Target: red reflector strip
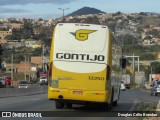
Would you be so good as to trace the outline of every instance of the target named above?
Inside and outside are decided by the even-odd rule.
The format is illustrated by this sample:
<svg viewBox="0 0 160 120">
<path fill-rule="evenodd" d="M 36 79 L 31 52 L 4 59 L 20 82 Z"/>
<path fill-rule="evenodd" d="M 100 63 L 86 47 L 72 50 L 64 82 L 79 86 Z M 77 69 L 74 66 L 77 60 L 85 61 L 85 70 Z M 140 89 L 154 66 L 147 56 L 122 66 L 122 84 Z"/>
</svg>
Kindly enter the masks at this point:
<svg viewBox="0 0 160 120">
<path fill-rule="evenodd" d="M 84 93 L 81 91 L 73 91 L 73 95 L 74 94 L 82 95 Z"/>
<path fill-rule="evenodd" d="M 98 95 L 104 95 L 104 93 L 93 93 L 91 94 Z"/>
<path fill-rule="evenodd" d="M 53 92 L 60 92 L 60 90 L 53 90 Z"/>
</svg>

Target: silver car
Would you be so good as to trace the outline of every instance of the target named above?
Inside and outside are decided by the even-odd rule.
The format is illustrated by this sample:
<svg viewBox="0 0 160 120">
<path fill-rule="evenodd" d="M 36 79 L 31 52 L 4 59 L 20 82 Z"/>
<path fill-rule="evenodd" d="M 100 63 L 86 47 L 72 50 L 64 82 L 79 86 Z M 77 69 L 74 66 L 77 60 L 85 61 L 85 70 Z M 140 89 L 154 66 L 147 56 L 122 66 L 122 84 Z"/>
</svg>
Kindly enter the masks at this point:
<svg viewBox="0 0 160 120">
<path fill-rule="evenodd" d="M 28 81 L 26 80 L 21 80 L 19 83 L 18 88 L 28 88 L 30 86 Z"/>
</svg>

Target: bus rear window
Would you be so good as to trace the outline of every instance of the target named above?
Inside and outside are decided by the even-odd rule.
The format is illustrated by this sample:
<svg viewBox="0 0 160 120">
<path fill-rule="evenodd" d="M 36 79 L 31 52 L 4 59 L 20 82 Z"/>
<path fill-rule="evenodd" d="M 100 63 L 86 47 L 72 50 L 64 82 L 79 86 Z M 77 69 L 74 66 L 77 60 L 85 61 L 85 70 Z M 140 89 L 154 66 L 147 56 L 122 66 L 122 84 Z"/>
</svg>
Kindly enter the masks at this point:
<svg viewBox="0 0 160 120">
<path fill-rule="evenodd" d="M 62 26 L 64 27 L 59 26 L 57 27 L 57 31 L 55 37 L 55 46 L 56 50 L 65 51 L 71 51 L 88 52 L 99 52 L 103 51 L 104 47 L 106 43 L 106 40 L 108 37 L 106 33 L 106 29 L 102 29 L 101 27 L 95 26 L 82 26 L 74 27 L 76 26 L 71 27 L 73 26 L 66 24 Z"/>
</svg>

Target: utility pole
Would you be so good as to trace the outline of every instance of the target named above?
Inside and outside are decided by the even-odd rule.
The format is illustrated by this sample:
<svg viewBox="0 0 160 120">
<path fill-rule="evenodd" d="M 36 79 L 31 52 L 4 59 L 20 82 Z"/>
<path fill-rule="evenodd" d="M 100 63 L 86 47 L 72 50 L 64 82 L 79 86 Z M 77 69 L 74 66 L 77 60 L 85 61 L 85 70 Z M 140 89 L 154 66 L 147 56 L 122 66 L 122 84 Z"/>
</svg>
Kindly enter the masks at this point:
<svg viewBox="0 0 160 120">
<path fill-rule="evenodd" d="M 42 66 L 44 72 L 44 43 L 42 46 Z"/>
<path fill-rule="evenodd" d="M 25 56 L 25 81 L 26 79 L 26 54 Z"/>
<path fill-rule="evenodd" d="M 29 55 L 28 57 L 28 71 L 29 81 L 30 83 L 30 64 Z"/>
<path fill-rule="evenodd" d="M 68 8 L 65 9 L 59 8 L 58 9 L 63 11 L 63 23 L 64 21 L 64 11 L 70 9 Z"/>
</svg>

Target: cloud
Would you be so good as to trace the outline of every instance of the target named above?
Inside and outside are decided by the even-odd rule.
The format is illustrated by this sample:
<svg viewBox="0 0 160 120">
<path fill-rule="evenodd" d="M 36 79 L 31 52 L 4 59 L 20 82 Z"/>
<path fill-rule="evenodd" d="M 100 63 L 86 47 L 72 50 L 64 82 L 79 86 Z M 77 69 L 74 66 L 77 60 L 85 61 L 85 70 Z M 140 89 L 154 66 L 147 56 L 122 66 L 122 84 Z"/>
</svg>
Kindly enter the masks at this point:
<svg viewBox="0 0 160 120">
<path fill-rule="evenodd" d="M 70 4 L 68 3 L 79 1 L 77 0 L 0 0 L 0 6 L 7 5 L 24 5 L 32 3 L 35 4 L 45 3 L 58 4 L 60 5 L 65 4 Z"/>
<path fill-rule="evenodd" d="M 23 13 L 30 12 L 30 11 L 22 9 L 14 9 L 6 8 L 2 8 L 4 9 L 0 9 L 0 13 Z"/>
</svg>

